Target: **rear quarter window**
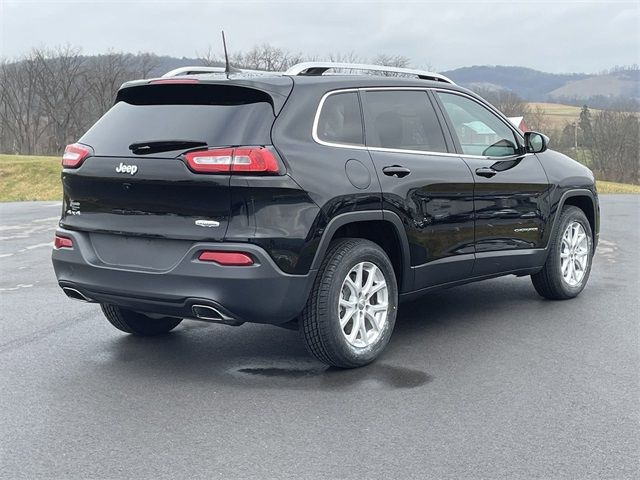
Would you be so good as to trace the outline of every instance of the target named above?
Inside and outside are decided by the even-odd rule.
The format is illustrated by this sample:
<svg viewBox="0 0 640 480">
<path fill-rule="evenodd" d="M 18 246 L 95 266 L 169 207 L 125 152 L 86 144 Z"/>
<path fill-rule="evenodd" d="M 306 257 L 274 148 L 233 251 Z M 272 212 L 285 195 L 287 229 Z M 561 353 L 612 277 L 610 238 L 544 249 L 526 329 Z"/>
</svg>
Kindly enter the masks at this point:
<svg viewBox="0 0 640 480">
<path fill-rule="evenodd" d="M 334 93 L 327 96 L 322 104 L 316 128 L 317 139 L 329 143 L 333 143 L 349 145 L 364 145 L 364 137 L 362 119 L 359 100 L 357 92 L 344 92 L 340 93 Z"/>
</svg>

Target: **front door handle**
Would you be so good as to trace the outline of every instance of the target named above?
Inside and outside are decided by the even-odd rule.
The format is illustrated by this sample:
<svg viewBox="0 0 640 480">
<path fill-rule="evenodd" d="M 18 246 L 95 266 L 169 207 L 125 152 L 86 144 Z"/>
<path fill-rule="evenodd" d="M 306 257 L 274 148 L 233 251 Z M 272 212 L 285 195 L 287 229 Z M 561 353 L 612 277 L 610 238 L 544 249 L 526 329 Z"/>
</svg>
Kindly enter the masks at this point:
<svg viewBox="0 0 640 480">
<path fill-rule="evenodd" d="M 475 170 L 476 175 L 481 176 L 486 178 L 490 178 L 496 175 L 497 171 L 490 167 L 480 167 Z"/>
<path fill-rule="evenodd" d="M 399 178 L 405 177 L 410 174 L 410 169 L 403 167 L 399 165 L 393 165 L 391 166 L 387 166 L 382 169 L 383 173 L 388 176 L 395 176 Z"/>
</svg>

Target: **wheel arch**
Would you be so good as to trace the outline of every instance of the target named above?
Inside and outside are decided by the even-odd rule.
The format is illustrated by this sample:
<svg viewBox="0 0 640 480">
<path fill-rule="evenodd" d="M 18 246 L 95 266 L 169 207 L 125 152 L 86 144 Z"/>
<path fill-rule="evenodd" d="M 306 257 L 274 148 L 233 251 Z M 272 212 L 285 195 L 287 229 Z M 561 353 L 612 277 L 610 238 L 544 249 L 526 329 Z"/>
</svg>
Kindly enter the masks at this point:
<svg viewBox="0 0 640 480">
<path fill-rule="evenodd" d="M 599 211 L 597 199 L 593 192 L 587 189 L 572 189 L 564 192 L 559 201 L 553 218 L 553 224 L 550 231 L 553 232 L 562 210 L 567 205 L 571 205 L 581 209 L 585 214 L 589 222 L 592 232 L 593 241 L 595 250 L 598 241 L 599 227 Z M 547 242 L 548 249 L 550 239 L 550 237 Z"/>
<path fill-rule="evenodd" d="M 408 241 L 400 217 L 392 211 L 365 211 L 344 213 L 336 216 L 327 225 L 322 236 L 312 264 L 312 269 L 318 269 L 325 255 L 330 243 L 335 239 L 348 237 L 365 238 L 379 245 L 389 257 L 393 265 L 398 285 L 399 292 L 410 291 L 413 285 L 412 270 L 410 266 L 410 254 Z"/>
</svg>

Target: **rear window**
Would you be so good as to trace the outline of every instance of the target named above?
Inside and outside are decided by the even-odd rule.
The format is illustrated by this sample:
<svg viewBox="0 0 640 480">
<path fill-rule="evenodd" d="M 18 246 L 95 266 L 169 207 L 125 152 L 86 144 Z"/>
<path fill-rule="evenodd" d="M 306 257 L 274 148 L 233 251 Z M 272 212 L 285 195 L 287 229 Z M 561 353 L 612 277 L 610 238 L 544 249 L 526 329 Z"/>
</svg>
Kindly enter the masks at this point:
<svg viewBox="0 0 640 480">
<path fill-rule="evenodd" d="M 183 85 L 177 84 L 134 87 L 120 91 L 114 106 L 81 138 L 79 142 L 92 146 L 98 156 L 130 156 L 134 154 L 128 149 L 131 144 L 150 141 L 185 140 L 205 142 L 208 146 L 261 145 L 271 144 L 270 131 L 275 117 L 268 93 L 249 88 L 227 85 Z M 180 151 L 158 153 L 154 156 L 176 156 Z"/>
</svg>

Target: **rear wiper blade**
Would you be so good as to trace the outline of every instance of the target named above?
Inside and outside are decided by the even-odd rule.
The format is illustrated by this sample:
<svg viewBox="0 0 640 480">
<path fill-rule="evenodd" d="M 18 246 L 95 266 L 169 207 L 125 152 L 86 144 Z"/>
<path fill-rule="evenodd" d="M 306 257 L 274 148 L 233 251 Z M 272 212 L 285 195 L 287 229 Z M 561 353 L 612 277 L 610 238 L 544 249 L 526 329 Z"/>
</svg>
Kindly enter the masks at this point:
<svg viewBox="0 0 640 480">
<path fill-rule="evenodd" d="M 149 141 L 133 143 L 128 148 L 135 154 L 142 155 L 174 150 L 201 147 L 205 147 L 209 145 L 205 142 L 192 140 L 163 140 L 159 141 Z"/>
</svg>

